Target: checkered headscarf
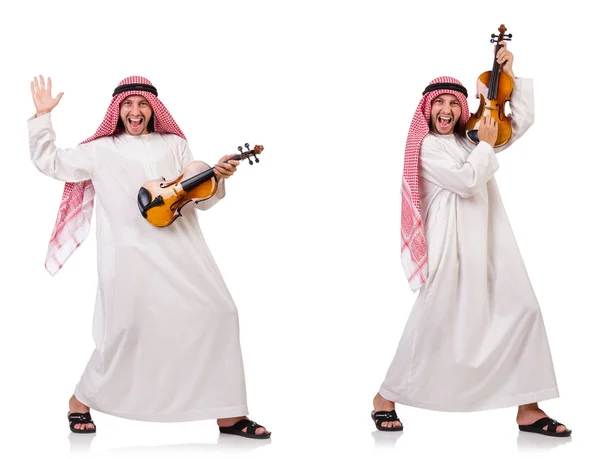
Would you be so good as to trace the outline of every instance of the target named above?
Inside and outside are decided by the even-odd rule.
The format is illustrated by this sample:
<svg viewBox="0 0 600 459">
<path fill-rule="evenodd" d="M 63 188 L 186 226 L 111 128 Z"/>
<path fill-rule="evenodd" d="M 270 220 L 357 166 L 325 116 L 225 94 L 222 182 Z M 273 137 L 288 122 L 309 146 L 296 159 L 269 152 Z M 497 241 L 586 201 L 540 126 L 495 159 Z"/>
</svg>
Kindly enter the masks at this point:
<svg viewBox="0 0 600 459">
<path fill-rule="evenodd" d="M 45 266 L 50 274 L 54 275 L 59 271 L 70 256 L 83 241 L 89 232 L 95 192 L 91 180 L 73 183 L 69 182 L 65 183 L 63 194 L 56 221 L 48 247 Z M 131 95 L 141 95 L 148 101 L 153 111 L 154 131 L 160 133 L 171 133 L 186 138 L 166 108 L 157 97 L 157 92 L 148 79 L 138 76 L 131 76 L 121 81 L 116 89 L 104 119 L 94 135 L 80 143 L 84 144 L 105 136 L 110 136 L 118 133 L 117 124 L 120 118 L 120 105 L 125 98 Z"/>
<path fill-rule="evenodd" d="M 444 77 L 435 78 L 426 89 L 423 97 L 419 103 L 411 123 L 406 144 L 405 152 L 402 191 L 401 220 L 401 229 L 402 243 L 401 252 L 402 264 L 412 290 L 416 291 L 425 283 L 428 274 L 427 257 L 427 248 L 421 215 L 421 205 L 419 191 L 419 157 L 422 141 L 429 132 L 429 125 L 431 114 L 431 102 L 441 94 L 451 94 L 457 97 L 461 106 L 462 113 L 459 122 L 460 126 L 466 125 L 470 115 L 466 95 L 466 91 L 459 81 L 451 77 Z"/>
</svg>

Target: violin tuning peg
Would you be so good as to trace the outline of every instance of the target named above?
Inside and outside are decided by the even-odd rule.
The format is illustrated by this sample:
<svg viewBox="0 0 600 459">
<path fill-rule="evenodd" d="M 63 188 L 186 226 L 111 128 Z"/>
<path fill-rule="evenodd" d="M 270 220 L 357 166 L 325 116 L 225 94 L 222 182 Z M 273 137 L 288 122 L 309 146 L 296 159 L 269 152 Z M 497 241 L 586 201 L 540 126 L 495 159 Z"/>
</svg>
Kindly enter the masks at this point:
<svg viewBox="0 0 600 459">
<path fill-rule="evenodd" d="M 246 143 L 244 144 L 245 148 L 249 150 L 249 143 Z"/>
<path fill-rule="evenodd" d="M 243 149 L 242 148 L 241 146 L 238 146 L 238 151 L 241 153 Z"/>
<path fill-rule="evenodd" d="M 248 158 L 249 164 L 252 165 L 254 164 L 251 158 L 249 156 Z"/>
</svg>

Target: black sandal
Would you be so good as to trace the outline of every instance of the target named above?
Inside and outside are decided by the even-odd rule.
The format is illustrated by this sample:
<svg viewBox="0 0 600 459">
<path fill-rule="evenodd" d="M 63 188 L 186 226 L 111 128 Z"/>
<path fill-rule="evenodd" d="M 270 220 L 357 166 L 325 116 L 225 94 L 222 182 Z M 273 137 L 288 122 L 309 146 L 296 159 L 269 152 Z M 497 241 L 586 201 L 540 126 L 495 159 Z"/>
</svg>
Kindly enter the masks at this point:
<svg viewBox="0 0 600 459">
<path fill-rule="evenodd" d="M 69 411 L 68 416 L 70 430 L 75 433 L 88 434 L 96 432 L 96 426 L 91 417 L 90 412 L 84 413 L 70 413 Z M 75 424 L 92 424 L 95 426 L 91 429 L 86 428 L 82 429 L 75 429 Z"/>
<path fill-rule="evenodd" d="M 375 412 L 374 410 L 371 414 L 372 419 L 375 423 L 377 429 L 381 431 L 402 431 L 403 427 L 402 422 L 399 427 L 383 427 L 380 425 L 384 422 L 392 422 L 396 421 L 401 422 L 399 419 L 395 410 L 390 411 L 381 411 Z"/>
<path fill-rule="evenodd" d="M 238 435 L 249 438 L 258 439 L 267 439 L 271 437 L 271 432 L 266 432 L 262 434 L 257 434 L 255 433 L 258 428 L 264 427 L 254 422 L 249 419 L 242 419 L 233 425 L 229 427 L 219 427 L 220 432 L 226 434 Z M 242 432 L 244 428 L 248 428 L 246 432 Z"/>
<path fill-rule="evenodd" d="M 519 430 L 527 432 L 537 433 L 539 434 L 556 437 L 567 437 L 571 435 L 572 430 L 566 430 L 563 432 L 557 432 L 557 426 L 565 426 L 564 425 L 549 417 L 545 417 L 540 419 L 534 423 L 529 425 L 519 425 Z M 543 428 L 548 426 L 547 431 Z"/>
</svg>

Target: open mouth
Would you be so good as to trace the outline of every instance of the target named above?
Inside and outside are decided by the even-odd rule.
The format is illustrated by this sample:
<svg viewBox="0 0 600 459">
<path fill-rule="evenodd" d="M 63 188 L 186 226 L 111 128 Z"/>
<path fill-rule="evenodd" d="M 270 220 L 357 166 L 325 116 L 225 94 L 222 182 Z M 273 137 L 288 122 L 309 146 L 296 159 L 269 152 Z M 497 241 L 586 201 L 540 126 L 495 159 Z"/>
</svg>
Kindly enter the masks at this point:
<svg viewBox="0 0 600 459">
<path fill-rule="evenodd" d="M 438 122 L 441 127 L 446 128 L 450 126 L 452 121 L 452 117 L 440 116 L 438 118 Z"/>
<path fill-rule="evenodd" d="M 143 118 L 128 118 L 128 122 L 131 127 L 135 129 L 140 127 L 142 124 Z"/>
</svg>

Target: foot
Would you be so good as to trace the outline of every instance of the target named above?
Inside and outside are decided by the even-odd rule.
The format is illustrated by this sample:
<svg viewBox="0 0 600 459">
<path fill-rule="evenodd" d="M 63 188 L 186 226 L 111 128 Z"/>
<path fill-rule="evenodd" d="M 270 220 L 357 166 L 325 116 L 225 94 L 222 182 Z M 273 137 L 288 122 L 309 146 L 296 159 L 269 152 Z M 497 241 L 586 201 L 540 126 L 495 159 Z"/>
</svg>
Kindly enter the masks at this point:
<svg viewBox="0 0 600 459">
<path fill-rule="evenodd" d="M 217 423 L 219 427 L 230 427 L 240 421 L 248 418 L 245 416 L 240 416 L 238 417 L 217 419 Z M 266 433 L 268 431 L 263 427 L 259 427 L 254 434 L 259 435 Z M 245 433 L 247 433 L 247 427 L 241 430 Z"/>
<path fill-rule="evenodd" d="M 395 403 L 384 398 L 378 393 L 377 393 L 373 400 L 374 412 L 383 411 L 391 411 L 395 409 Z M 393 421 L 391 422 L 382 422 L 381 426 L 385 428 L 401 427 L 402 423 L 399 421 Z"/>
<path fill-rule="evenodd" d="M 70 413 L 80 413 L 84 414 L 90 411 L 89 407 L 85 405 L 75 398 L 74 394 L 69 401 L 69 409 Z M 89 423 L 87 424 L 75 424 L 74 427 L 77 430 L 90 430 L 94 429 L 94 424 Z"/>
<path fill-rule="evenodd" d="M 532 404 L 524 405 L 518 407 L 518 412 L 516 420 L 518 425 L 530 425 L 543 418 L 548 417 L 544 411 L 540 409 L 537 403 Z M 566 426 L 562 425 L 559 425 L 556 430 L 557 433 L 565 432 L 568 430 Z M 544 426 L 543 430 L 548 430 L 548 426 Z"/>
</svg>

